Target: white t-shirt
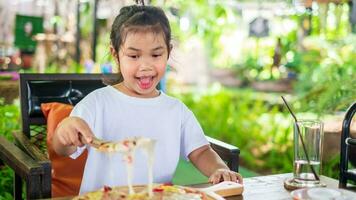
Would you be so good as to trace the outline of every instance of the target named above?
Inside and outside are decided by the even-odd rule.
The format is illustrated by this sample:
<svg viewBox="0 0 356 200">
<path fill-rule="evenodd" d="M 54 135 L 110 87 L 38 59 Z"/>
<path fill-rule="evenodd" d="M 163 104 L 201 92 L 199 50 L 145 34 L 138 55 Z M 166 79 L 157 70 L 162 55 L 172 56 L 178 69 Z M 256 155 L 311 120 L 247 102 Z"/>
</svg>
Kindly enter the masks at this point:
<svg viewBox="0 0 356 200">
<path fill-rule="evenodd" d="M 139 98 L 128 96 L 111 86 L 107 86 L 96 90 L 89 94 L 73 108 L 71 116 L 76 116 L 85 120 L 97 138 L 109 141 L 117 141 L 136 136 L 142 136 L 156 140 L 155 151 L 155 158 L 153 168 L 154 183 L 159 183 L 170 182 L 177 166 L 180 157 L 187 157 L 192 151 L 209 143 L 205 137 L 202 129 L 194 115 L 182 102 L 161 92 L 158 97 L 150 98 Z M 80 194 L 98 189 L 105 185 L 112 186 L 116 186 L 127 185 L 127 175 L 126 166 L 120 153 L 115 153 L 109 154 L 100 152 L 89 146 L 78 148 L 76 152 L 71 155 L 74 160 L 83 152 L 84 148 L 88 148 L 88 156 L 84 171 L 83 177 L 80 190 Z M 139 148 L 135 154 L 133 166 L 133 184 L 148 184 L 148 171 L 147 157 Z"/>
</svg>

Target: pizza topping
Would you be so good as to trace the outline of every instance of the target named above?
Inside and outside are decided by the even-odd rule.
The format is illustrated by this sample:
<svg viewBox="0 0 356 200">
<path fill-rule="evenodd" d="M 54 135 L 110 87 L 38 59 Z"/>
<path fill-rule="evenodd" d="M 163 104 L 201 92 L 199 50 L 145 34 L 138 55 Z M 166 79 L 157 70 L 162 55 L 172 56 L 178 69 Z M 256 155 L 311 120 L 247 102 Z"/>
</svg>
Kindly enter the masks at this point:
<svg viewBox="0 0 356 200">
<path fill-rule="evenodd" d="M 164 191 L 175 193 L 185 193 L 183 192 L 185 191 L 180 188 L 176 187 L 172 185 L 173 186 L 165 185 L 160 186 L 164 189 Z"/>
<path fill-rule="evenodd" d="M 124 139 L 123 144 L 125 147 L 129 147 L 130 143 L 130 141 L 129 140 L 125 140 Z M 132 142 L 133 145 L 136 145 L 134 144 L 136 143 Z"/>
<path fill-rule="evenodd" d="M 155 188 L 154 187 L 153 192 L 163 192 L 165 190 L 162 188 Z"/>
<path fill-rule="evenodd" d="M 104 186 L 103 190 L 104 192 L 108 192 L 112 190 L 113 189 L 109 186 Z"/>
</svg>

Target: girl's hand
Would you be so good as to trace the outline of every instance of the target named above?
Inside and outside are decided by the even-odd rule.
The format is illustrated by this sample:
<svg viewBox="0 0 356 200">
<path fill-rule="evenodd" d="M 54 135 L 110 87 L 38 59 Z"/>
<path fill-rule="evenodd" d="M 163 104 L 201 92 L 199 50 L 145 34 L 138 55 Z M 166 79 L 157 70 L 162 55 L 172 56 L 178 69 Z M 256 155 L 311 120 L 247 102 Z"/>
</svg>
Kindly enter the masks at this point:
<svg viewBox="0 0 356 200">
<path fill-rule="evenodd" d="M 58 125 L 56 129 L 55 138 L 61 145 L 66 146 L 82 146 L 86 144 L 91 142 L 93 137 L 94 137 L 92 131 L 84 120 L 78 117 L 69 117 L 67 118 L 66 118 Z"/>
<path fill-rule="evenodd" d="M 223 181 L 228 181 L 239 182 L 237 183 L 243 184 L 243 180 L 242 176 L 238 173 L 227 169 L 217 169 L 209 178 L 209 182 L 216 184 Z"/>
</svg>

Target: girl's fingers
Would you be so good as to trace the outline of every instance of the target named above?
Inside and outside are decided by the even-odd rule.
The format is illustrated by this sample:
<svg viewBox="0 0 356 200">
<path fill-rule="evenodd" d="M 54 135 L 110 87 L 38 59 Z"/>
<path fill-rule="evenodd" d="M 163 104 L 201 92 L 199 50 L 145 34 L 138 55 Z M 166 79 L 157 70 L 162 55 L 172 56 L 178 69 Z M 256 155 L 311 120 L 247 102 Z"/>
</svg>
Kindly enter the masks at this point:
<svg viewBox="0 0 356 200">
<path fill-rule="evenodd" d="M 60 130 L 60 135 L 58 136 L 59 140 L 63 145 L 67 146 L 71 146 L 73 145 L 78 146 L 82 145 L 78 138 L 78 134 L 75 129 L 71 127 L 66 127 L 68 128 L 62 128 L 61 132 Z"/>
<path fill-rule="evenodd" d="M 214 184 L 219 183 L 219 182 L 221 178 L 221 174 L 219 173 L 214 173 L 214 174 L 210 176 L 209 181 L 210 182 Z"/>
<path fill-rule="evenodd" d="M 230 177 L 232 182 L 237 182 L 238 179 L 237 174 L 238 173 L 233 172 L 231 174 L 230 172 Z"/>
<path fill-rule="evenodd" d="M 70 143 L 70 139 L 68 135 L 67 131 L 63 130 L 63 133 L 59 135 L 60 142 L 64 145 L 66 146 L 70 145 L 71 141 Z"/>
<path fill-rule="evenodd" d="M 222 173 L 223 181 L 231 181 L 230 173 L 227 171 Z"/>
<path fill-rule="evenodd" d="M 66 141 L 63 134 L 59 135 L 57 137 L 60 143 L 64 145 L 66 145 Z"/>
<path fill-rule="evenodd" d="M 85 145 L 86 144 L 88 144 L 87 140 L 84 138 L 85 137 L 80 134 L 78 134 L 78 140 L 80 141 L 80 145 L 79 146 L 81 147 Z"/>
<path fill-rule="evenodd" d="M 87 124 L 85 124 L 87 123 L 81 120 L 81 122 L 76 126 L 76 130 L 83 136 L 86 142 L 86 143 L 90 143 L 92 142 L 93 134 L 91 130 Z"/>
<path fill-rule="evenodd" d="M 78 146 L 82 145 L 82 144 L 79 139 L 78 134 L 79 133 L 71 132 L 71 134 L 69 134 L 69 138 L 72 145 Z"/>
<path fill-rule="evenodd" d="M 211 184 L 212 183 L 214 182 L 214 175 L 216 174 L 214 174 L 210 176 L 208 180 Z"/>
<path fill-rule="evenodd" d="M 241 174 L 237 173 L 238 180 L 240 184 L 243 184 L 243 176 L 242 178 Z"/>
<path fill-rule="evenodd" d="M 77 118 L 73 118 L 73 123 L 68 124 L 69 133 L 70 139 L 73 145 L 78 146 L 82 146 L 92 141 L 93 134 L 90 129 L 86 122 L 81 119 Z"/>
<path fill-rule="evenodd" d="M 243 179 L 241 175 L 240 174 L 235 172 L 232 172 L 230 173 L 231 181 L 240 183 L 241 185 L 243 183 Z"/>
<path fill-rule="evenodd" d="M 218 174 L 215 178 L 213 184 L 216 184 L 220 182 L 222 176 L 220 175 L 222 174 Z"/>
<path fill-rule="evenodd" d="M 241 175 L 240 174 L 233 171 L 227 170 L 217 170 L 214 174 L 210 176 L 209 181 L 210 182 L 214 184 L 218 183 L 222 181 L 230 181 L 237 182 L 241 184 L 243 184 L 243 179 Z"/>
</svg>

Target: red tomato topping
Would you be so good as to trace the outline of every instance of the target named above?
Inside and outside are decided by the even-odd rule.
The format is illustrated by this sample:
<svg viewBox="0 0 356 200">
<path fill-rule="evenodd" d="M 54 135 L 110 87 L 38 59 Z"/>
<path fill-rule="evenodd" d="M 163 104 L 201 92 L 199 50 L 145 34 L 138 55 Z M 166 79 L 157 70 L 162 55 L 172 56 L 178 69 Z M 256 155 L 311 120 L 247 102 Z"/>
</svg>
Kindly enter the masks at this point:
<svg viewBox="0 0 356 200">
<path fill-rule="evenodd" d="M 104 186 L 104 192 L 108 192 L 112 190 L 113 189 L 109 186 Z"/>
<path fill-rule="evenodd" d="M 123 141 L 123 145 L 127 147 L 128 147 L 130 142 L 128 140 L 124 140 L 126 141 Z"/>
<path fill-rule="evenodd" d="M 163 192 L 164 191 L 163 188 L 155 188 L 154 187 L 153 192 Z"/>
</svg>

